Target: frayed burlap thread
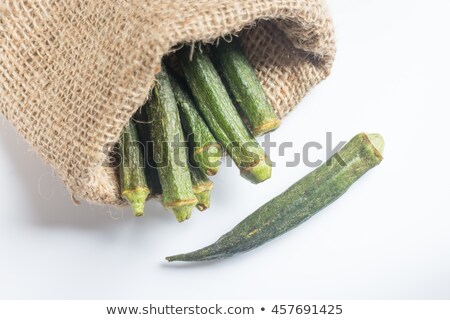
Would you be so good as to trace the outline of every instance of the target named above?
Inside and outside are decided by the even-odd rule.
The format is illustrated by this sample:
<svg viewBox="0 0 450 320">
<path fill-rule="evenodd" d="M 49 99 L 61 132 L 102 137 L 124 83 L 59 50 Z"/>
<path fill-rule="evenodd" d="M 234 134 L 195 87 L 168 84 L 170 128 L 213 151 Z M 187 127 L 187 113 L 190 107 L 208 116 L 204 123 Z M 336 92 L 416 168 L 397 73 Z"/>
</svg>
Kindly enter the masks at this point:
<svg viewBox="0 0 450 320">
<path fill-rule="evenodd" d="M 160 66 L 161 58 L 179 44 L 197 41 L 214 42 L 217 38 L 229 34 L 239 34 L 246 52 L 270 100 L 278 114 L 283 117 L 302 99 L 309 89 L 328 76 L 335 53 L 332 23 L 323 0 L 194 0 L 18 0 L 0 0 L 0 111 L 32 146 L 37 153 L 54 168 L 75 197 L 102 204 L 121 204 L 115 170 L 104 165 L 108 158 L 105 146 L 117 139 L 125 123 L 146 100 Z"/>
</svg>

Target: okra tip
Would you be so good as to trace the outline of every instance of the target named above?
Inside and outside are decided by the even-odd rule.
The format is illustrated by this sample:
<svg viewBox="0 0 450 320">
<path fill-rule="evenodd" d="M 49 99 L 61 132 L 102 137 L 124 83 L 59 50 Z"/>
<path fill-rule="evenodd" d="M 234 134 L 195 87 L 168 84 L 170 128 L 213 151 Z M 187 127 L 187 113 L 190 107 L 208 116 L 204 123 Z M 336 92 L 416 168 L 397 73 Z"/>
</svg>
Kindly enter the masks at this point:
<svg viewBox="0 0 450 320">
<path fill-rule="evenodd" d="M 201 256 L 205 254 L 204 253 L 202 249 L 197 251 L 189 253 L 181 254 L 165 257 L 166 261 L 171 262 L 198 262 L 204 260 Z M 199 255 L 199 257 L 196 256 Z"/>
<path fill-rule="evenodd" d="M 177 255 L 173 256 L 165 257 L 166 261 L 171 262 L 179 261 L 183 261 L 182 255 Z"/>
<path fill-rule="evenodd" d="M 272 169 L 270 162 L 267 158 L 263 160 L 262 160 L 256 165 L 252 167 L 246 168 L 241 168 L 240 173 L 242 177 L 255 184 L 261 183 L 262 182 L 270 178 L 271 177 Z"/>
<path fill-rule="evenodd" d="M 222 259 L 229 256 L 233 254 L 224 253 L 222 248 L 218 247 L 217 244 L 213 244 L 198 250 L 190 252 L 166 257 L 166 261 L 171 262 L 196 262 L 212 260 L 218 259 Z"/>
<path fill-rule="evenodd" d="M 136 217 L 143 216 L 145 207 L 145 203 L 150 191 L 148 188 L 135 188 L 137 189 L 130 190 L 126 190 L 122 193 L 122 197 L 128 201 L 132 209 L 134 214 Z"/>
</svg>

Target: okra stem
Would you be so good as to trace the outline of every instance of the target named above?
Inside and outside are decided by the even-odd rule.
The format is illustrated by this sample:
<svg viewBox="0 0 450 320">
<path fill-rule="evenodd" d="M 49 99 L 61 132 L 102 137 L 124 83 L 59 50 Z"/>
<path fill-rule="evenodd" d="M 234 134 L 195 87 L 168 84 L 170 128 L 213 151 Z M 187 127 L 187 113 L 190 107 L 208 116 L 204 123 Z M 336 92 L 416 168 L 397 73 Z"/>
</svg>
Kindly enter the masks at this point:
<svg viewBox="0 0 450 320">
<path fill-rule="evenodd" d="M 209 179 L 207 175 L 206 175 L 196 167 L 190 166 L 191 179 L 193 186 L 193 190 L 198 200 L 198 204 L 196 206 L 198 210 L 203 211 L 210 207 L 210 199 L 211 191 L 213 188 L 213 182 Z"/>
</svg>

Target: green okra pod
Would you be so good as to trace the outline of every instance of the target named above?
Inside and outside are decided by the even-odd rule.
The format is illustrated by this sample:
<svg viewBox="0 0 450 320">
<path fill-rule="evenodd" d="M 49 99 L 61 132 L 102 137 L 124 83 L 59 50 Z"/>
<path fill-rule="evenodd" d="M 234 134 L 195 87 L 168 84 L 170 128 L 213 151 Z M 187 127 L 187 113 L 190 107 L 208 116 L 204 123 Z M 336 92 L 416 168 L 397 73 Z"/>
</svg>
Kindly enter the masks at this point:
<svg viewBox="0 0 450 320">
<path fill-rule="evenodd" d="M 131 119 L 121 133 L 119 144 L 120 161 L 119 168 L 119 179 L 122 198 L 126 199 L 130 204 L 136 217 L 144 214 L 145 202 L 150 192 L 146 179 L 144 168 L 144 161 L 141 146 L 139 142 L 136 128 L 133 121 Z"/>
<path fill-rule="evenodd" d="M 173 256 L 165 258 L 169 261 L 198 261 L 224 258 L 253 249 L 275 238 L 299 225 L 333 202 L 345 193 L 349 187 L 369 170 L 379 164 L 382 160 L 384 142 L 381 136 L 377 134 L 366 134 L 362 133 L 357 135 L 325 163 L 310 173 L 293 185 L 286 191 L 265 204 L 250 215 L 229 232 L 224 235 L 215 243 L 202 249 L 190 253 Z"/>
<path fill-rule="evenodd" d="M 204 120 L 215 137 L 223 146 L 236 164 L 240 169 L 242 176 L 253 183 L 258 183 L 267 180 L 271 175 L 271 162 L 265 154 L 263 150 L 249 132 L 242 121 L 231 100 L 217 72 L 207 54 L 195 49 L 191 58 L 190 49 L 186 47 L 178 53 L 179 61 L 182 67 L 189 86 Z"/>
<path fill-rule="evenodd" d="M 150 136 L 154 146 L 154 157 L 162 189 L 162 202 L 165 207 L 174 213 L 178 221 L 182 222 L 190 217 L 193 209 L 197 203 L 197 199 L 193 191 L 186 153 L 186 148 L 178 110 L 176 102 L 165 67 L 163 65 L 161 71 L 156 77 L 156 83 L 153 91 L 153 95 L 147 105 L 147 113 L 149 118 Z"/>
<path fill-rule="evenodd" d="M 170 82 L 171 82 L 174 95 L 178 105 L 181 121 L 184 132 L 188 139 L 191 163 L 198 167 L 202 172 L 208 175 L 215 175 L 218 171 L 221 162 L 220 162 L 223 152 L 222 147 L 216 140 L 206 124 L 198 112 L 194 102 L 185 83 L 175 75 L 169 73 Z"/>
<path fill-rule="evenodd" d="M 140 142 L 144 145 L 144 154 L 145 172 L 147 180 L 147 183 L 151 191 L 151 196 L 157 196 L 162 195 L 162 189 L 159 178 L 156 166 L 154 159 L 153 150 L 153 142 L 150 137 L 150 129 L 148 120 L 148 116 L 146 110 L 146 105 L 145 105 L 139 109 L 133 117 L 135 121 L 138 134 Z"/>
<path fill-rule="evenodd" d="M 250 63 L 240 47 L 237 38 L 234 38 L 232 42 L 221 41 L 217 47 L 212 46 L 215 57 L 223 78 L 244 116 L 251 131 L 254 136 L 259 136 L 274 130 L 280 126 L 280 121 L 268 101 L 264 91 Z"/>
<path fill-rule="evenodd" d="M 198 210 L 203 211 L 210 207 L 210 198 L 211 192 L 213 188 L 213 182 L 209 179 L 207 175 L 203 173 L 200 169 L 192 166 L 190 166 L 191 178 L 194 194 L 196 195 L 198 202 L 196 206 Z"/>
</svg>

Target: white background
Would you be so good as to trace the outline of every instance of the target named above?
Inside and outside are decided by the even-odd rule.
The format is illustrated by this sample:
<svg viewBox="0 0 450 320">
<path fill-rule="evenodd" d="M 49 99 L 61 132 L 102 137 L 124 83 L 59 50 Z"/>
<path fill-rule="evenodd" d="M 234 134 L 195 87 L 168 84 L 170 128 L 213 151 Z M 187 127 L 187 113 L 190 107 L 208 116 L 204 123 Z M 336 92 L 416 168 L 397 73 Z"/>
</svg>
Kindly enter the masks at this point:
<svg viewBox="0 0 450 320">
<path fill-rule="evenodd" d="M 156 202 L 150 202 L 143 219 L 133 218 L 129 210 L 87 205 L 74 206 L 59 179 L 29 148 L 6 121 L 2 120 L 0 127 L 0 298 L 131 299 L 250 298 L 293 299 L 450 298 L 450 168 L 449 114 L 450 100 L 449 2 L 445 1 L 328 0 L 336 26 L 338 53 L 332 75 L 310 93 L 300 106 L 284 120 L 282 127 L 270 137 L 275 142 L 293 141 L 295 147 L 283 156 L 271 153 L 277 163 L 270 181 L 256 187 L 240 178 L 236 168 L 223 168 L 214 179 L 216 186 L 210 211 L 196 213 L 190 221 L 180 224 Z M 385 161 L 362 178 L 339 200 L 299 228 L 256 250 L 224 261 L 200 264 L 167 264 L 163 258 L 167 255 L 196 249 L 214 241 L 255 209 L 282 191 L 311 170 L 304 165 L 288 169 L 284 164 L 309 141 L 324 143 L 326 131 L 333 132 L 334 141 L 347 140 L 361 131 L 382 133 L 386 141 Z M 326 153 L 322 150 L 311 155 L 323 159 Z"/>
</svg>

